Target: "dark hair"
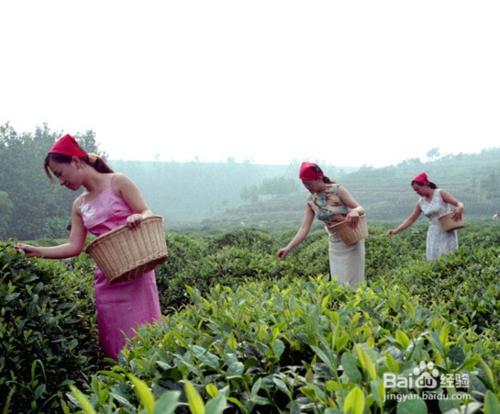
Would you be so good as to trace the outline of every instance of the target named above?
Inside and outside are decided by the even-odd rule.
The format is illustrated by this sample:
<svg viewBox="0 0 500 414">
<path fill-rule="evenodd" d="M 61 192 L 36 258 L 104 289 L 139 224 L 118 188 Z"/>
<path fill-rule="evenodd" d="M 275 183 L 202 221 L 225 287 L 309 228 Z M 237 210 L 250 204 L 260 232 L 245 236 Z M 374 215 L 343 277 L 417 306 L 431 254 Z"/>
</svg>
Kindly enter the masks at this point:
<svg viewBox="0 0 500 414">
<path fill-rule="evenodd" d="M 49 167 L 49 163 L 51 160 L 57 162 L 66 164 L 72 162 L 72 157 L 67 155 L 54 153 L 48 153 L 44 161 L 44 168 L 47 176 L 51 179 L 54 177 Z M 92 167 L 97 171 L 101 173 L 112 173 L 114 172 L 102 158 L 98 156 L 95 159 L 95 161 L 90 159 L 88 155 L 79 158 L 88 165 Z"/>
<path fill-rule="evenodd" d="M 415 184 L 421 186 L 426 185 L 430 187 L 431 189 L 435 189 L 438 188 L 436 184 L 432 182 L 429 181 L 425 184 L 423 184 L 414 180 L 411 181 L 411 186 L 413 186 Z"/>
<path fill-rule="evenodd" d="M 322 175 L 322 181 L 327 184 L 334 184 L 335 182 L 335 181 L 330 179 L 329 177 L 325 176 L 322 170 L 318 165 L 314 165 L 313 170 L 314 172 L 323 174 Z"/>
</svg>

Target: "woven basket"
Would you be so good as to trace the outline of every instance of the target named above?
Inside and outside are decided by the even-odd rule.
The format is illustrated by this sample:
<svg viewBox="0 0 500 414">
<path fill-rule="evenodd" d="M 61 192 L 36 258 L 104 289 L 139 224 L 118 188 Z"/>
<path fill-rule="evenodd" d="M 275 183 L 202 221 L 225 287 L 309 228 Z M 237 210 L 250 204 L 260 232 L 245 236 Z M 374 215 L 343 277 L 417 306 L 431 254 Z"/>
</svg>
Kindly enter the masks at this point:
<svg viewBox="0 0 500 414">
<path fill-rule="evenodd" d="M 444 231 L 451 231 L 456 229 L 460 229 L 464 227 L 464 220 L 463 213 L 460 220 L 455 221 L 452 217 L 454 213 L 450 212 L 439 217 L 439 221 Z"/>
<path fill-rule="evenodd" d="M 136 229 L 130 229 L 125 225 L 116 228 L 98 237 L 89 244 L 85 251 L 95 260 L 97 265 L 105 275 L 110 283 L 127 280 L 151 270 L 166 260 L 167 256 L 167 249 L 163 227 L 163 219 L 158 216 L 151 216 L 144 219 Z"/>
<path fill-rule="evenodd" d="M 345 221 L 341 222 L 330 227 L 330 231 L 335 235 L 339 237 L 346 245 L 351 245 L 355 244 L 359 241 L 368 237 L 368 229 L 367 222 L 365 216 L 360 216 L 357 226 L 354 229 L 349 222 Z"/>
</svg>

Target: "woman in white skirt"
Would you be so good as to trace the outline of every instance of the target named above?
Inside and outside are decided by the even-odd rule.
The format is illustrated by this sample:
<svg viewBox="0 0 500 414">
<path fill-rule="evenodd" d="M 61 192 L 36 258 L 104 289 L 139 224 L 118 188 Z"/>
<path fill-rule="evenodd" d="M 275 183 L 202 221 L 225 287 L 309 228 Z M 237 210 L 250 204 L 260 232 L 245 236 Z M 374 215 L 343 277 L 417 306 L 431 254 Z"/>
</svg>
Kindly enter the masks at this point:
<svg viewBox="0 0 500 414">
<path fill-rule="evenodd" d="M 291 250 L 300 244 L 308 235 L 315 216 L 325 223 L 325 227 L 329 235 L 329 258 L 331 277 L 338 282 L 356 288 L 365 278 L 365 245 L 363 240 L 349 246 L 342 242 L 332 231 L 332 227 L 340 222 L 347 221 L 355 228 L 358 224 L 359 217 L 365 214 L 364 210 L 344 187 L 333 182 L 325 176 L 317 164 L 305 162 L 301 164 L 299 177 L 304 185 L 311 193 L 306 201 L 303 222 L 295 236 L 288 244 L 277 252 L 277 257 L 281 259 L 285 258 Z"/>
<path fill-rule="evenodd" d="M 448 192 L 437 187 L 433 182 L 429 181 L 427 173 L 421 173 L 411 181 L 411 185 L 414 190 L 420 197 L 413 211 L 408 218 L 403 221 L 398 227 L 388 230 L 386 235 L 391 236 L 400 232 L 411 226 L 418 218 L 422 212 L 430 221 L 426 243 L 426 254 L 427 260 L 431 261 L 436 259 L 442 255 L 455 250 L 458 246 L 457 230 L 446 231 L 442 228 L 439 221 L 439 217 L 451 211 L 450 205 L 454 206 L 452 219 L 457 220 L 461 220 L 464 209 L 464 205 Z"/>
</svg>

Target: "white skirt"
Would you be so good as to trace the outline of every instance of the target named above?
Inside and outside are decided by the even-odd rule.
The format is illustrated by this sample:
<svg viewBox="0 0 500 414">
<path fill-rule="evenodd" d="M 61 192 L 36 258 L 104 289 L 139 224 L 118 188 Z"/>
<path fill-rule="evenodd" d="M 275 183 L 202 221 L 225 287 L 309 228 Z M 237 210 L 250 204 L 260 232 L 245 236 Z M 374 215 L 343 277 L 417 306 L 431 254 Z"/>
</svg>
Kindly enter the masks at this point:
<svg viewBox="0 0 500 414">
<path fill-rule="evenodd" d="M 458 248 L 458 238 L 456 230 L 450 231 L 444 231 L 439 223 L 432 223 L 432 221 L 428 229 L 426 243 L 426 256 L 428 261 L 434 260 L 445 254 L 453 251 Z"/>
<path fill-rule="evenodd" d="M 330 235 L 329 240 L 329 258 L 331 278 L 342 284 L 346 284 L 356 289 L 365 279 L 365 241 L 362 240 L 355 244 L 350 246 L 347 245 L 338 239 Z"/>
</svg>

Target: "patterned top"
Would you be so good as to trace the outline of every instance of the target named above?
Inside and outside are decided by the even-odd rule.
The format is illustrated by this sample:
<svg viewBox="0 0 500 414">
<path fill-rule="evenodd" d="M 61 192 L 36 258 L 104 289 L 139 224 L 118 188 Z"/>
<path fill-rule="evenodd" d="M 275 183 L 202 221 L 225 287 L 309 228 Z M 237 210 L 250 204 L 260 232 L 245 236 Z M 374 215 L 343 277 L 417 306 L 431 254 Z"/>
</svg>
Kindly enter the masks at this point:
<svg viewBox="0 0 500 414">
<path fill-rule="evenodd" d="M 314 193 L 310 194 L 307 200 L 307 203 L 315 213 L 316 217 L 325 223 L 325 228 L 330 232 L 332 226 L 344 220 L 348 212 L 348 209 L 338 195 L 338 191 L 341 187 L 337 184 L 330 184 L 327 189 L 318 193 Z"/>
</svg>

